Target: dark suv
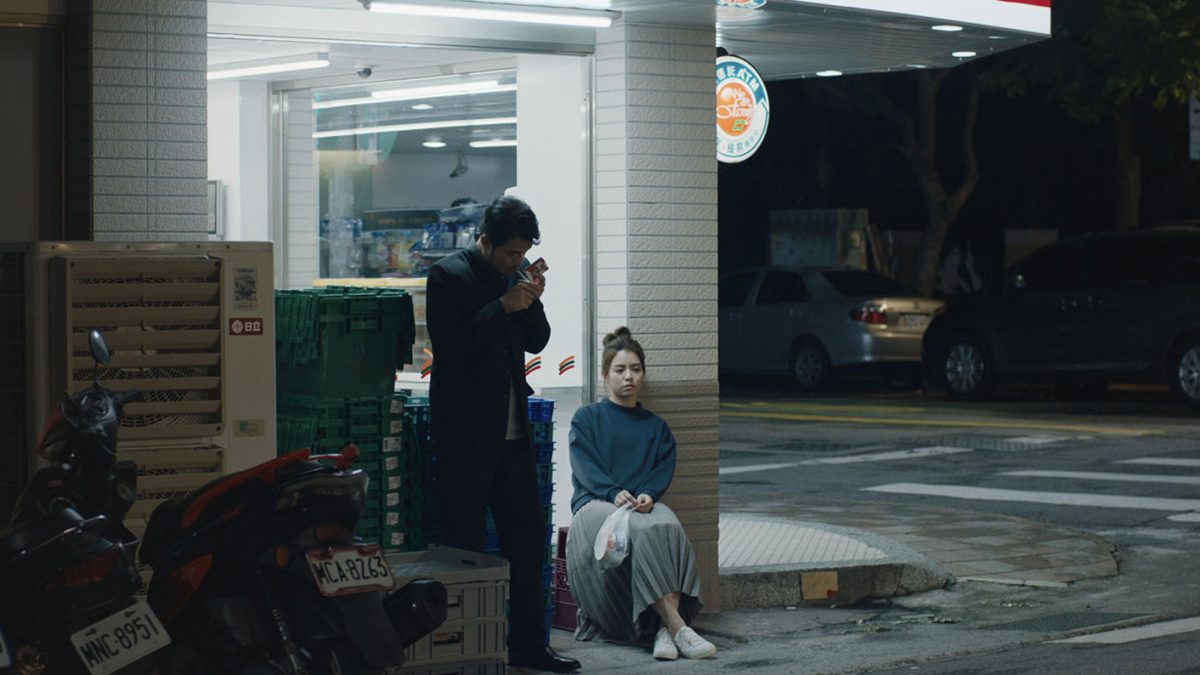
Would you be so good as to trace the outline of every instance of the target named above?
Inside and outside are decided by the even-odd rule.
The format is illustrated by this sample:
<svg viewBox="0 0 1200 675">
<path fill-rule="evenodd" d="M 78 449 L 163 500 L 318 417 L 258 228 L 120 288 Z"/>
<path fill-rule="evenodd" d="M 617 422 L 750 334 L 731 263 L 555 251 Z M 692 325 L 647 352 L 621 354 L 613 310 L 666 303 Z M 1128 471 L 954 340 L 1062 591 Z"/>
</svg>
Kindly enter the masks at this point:
<svg viewBox="0 0 1200 675">
<path fill-rule="evenodd" d="M 1116 232 L 1069 239 L 1044 248 L 1015 264 L 993 288 L 953 300 L 933 319 L 924 336 L 922 350 L 927 377 L 946 386 L 952 397 L 979 398 L 988 395 L 999 382 L 1050 382 L 1071 393 L 1101 392 L 1109 382 L 1167 382 L 1190 403 L 1200 404 L 1200 229 L 1173 228 Z"/>
</svg>

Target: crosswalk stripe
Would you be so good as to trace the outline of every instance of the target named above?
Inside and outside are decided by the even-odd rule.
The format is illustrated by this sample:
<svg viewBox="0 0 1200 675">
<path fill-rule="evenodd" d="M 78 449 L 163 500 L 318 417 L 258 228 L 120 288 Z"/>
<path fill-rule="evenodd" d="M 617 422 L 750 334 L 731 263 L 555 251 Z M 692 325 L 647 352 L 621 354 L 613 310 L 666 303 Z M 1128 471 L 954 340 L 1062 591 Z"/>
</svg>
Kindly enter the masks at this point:
<svg viewBox="0 0 1200 675">
<path fill-rule="evenodd" d="M 804 465 L 835 465 L 882 461 L 891 461 L 909 459 L 917 459 L 925 457 L 971 452 L 971 448 L 963 448 L 943 446 L 934 446 L 906 450 L 833 457 L 785 463 L 775 463 L 719 468 L 719 475 L 729 475 L 776 470 Z"/>
<path fill-rule="evenodd" d="M 887 461 L 920 458 L 925 457 L 971 452 L 973 449 L 947 446 L 933 446 L 905 450 L 825 458 L 814 460 L 805 460 L 802 464 L 846 464 L 879 461 Z"/>
<path fill-rule="evenodd" d="M 1168 516 L 1168 520 L 1176 522 L 1196 523 L 1200 523 L 1200 512 L 1193 512 L 1189 513 L 1185 513 Z"/>
<path fill-rule="evenodd" d="M 727 475 L 776 470 L 786 468 L 790 468 L 798 466 L 799 462 L 785 463 L 763 464 L 735 467 L 725 467 L 719 468 L 719 475 Z"/>
<path fill-rule="evenodd" d="M 1200 630 L 1200 617 L 1188 618 L 1168 621 L 1130 628 L 1118 629 L 1087 635 L 1052 641 L 1053 643 L 1094 644 L 1121 644 L 1196 631 Z"/>
<path fill-rule="evenodd" d="M 1200 459 L 1161 458 L 1152 458 L 1144 458 L 1125 460 L 1121 460 L 1115 463 L 1124 464 L 1138 464 L 1200 468 Z"/>
<path fill-rule="evenodd" d="M 1134 482 L 1157 483 L 1167 483 L 1189 485 L 1200 485 L 1200 476 L 1178 476 L 1091 472 L 1058 471 L 1048 470 L 1024 470 L 1020 471 L 1004 472 L 997 475 L 1009 476 L 1076 479 L 1088 480 Z"/>
<path fill-rule="evenodd" d="M 1138 497 L 1134 496 L 1008 490 L 965 486 L 904 483 L 894 483 L 865 488 L 866 491 L 937 496 L 960 499 L 1043 503 L 1059 505 L 1172 511 L 1178 512 L 1200 510 L 1200 500 Z"/>
</svg>

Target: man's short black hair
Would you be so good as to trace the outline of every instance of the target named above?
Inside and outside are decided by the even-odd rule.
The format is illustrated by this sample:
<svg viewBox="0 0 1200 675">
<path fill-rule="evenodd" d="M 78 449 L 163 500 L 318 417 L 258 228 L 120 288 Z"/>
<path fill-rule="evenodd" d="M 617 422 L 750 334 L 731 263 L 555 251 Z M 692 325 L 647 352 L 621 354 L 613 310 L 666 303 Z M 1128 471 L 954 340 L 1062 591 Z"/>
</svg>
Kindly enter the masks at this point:
<svg viewBox="0 0 1200 675">
<path fill-rule="evenodd" d="M 521 199 L 510 196 L 503 196 L 493 201 L 485 210 L 479 228 L 479 235 L 486 234 L 493 246 L 503 246 L 516 237 L 536 244 L 540 243 L 540 233 L 538 219 L 529 205 Z"/>
</svg>

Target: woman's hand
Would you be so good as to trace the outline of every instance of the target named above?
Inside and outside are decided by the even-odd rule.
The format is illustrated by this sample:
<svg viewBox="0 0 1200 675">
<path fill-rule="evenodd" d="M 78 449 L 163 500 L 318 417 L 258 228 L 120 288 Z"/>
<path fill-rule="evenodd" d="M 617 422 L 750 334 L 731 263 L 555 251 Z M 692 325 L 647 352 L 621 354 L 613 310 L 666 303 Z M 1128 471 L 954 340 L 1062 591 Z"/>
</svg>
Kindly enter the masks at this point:
<svg viewBox="0 0 1200 675">
<path fill-rule="evenodd" d="M 637 501 L 633 495 L 628 490 L 623 490 L 618 493 L 614 499 L 614 503 L 618 508 L 627 503 L 628 503 L 636 507 Z"/>
<path fill-rule="evenodd" d="M 638 496 L 635 502 L 634 510 L 640 513 L 649 513 L 653 509 L 654 503 L 653 499 L 647 494 L 643 493 Z"/>
</svg>

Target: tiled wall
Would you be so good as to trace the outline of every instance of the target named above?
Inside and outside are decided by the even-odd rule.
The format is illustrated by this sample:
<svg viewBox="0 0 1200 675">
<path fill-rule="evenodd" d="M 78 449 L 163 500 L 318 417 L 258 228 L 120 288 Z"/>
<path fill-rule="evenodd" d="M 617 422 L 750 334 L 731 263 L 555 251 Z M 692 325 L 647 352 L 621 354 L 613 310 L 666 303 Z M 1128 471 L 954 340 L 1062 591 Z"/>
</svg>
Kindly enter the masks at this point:
<svg viewBox="0 0 1200 675">
<path fill-rule="evenodd" d="M 67 36 L 67 229 L 73 236 L 98 240 L 151 241 L 204 239 L 207 225 L 206 171 L 206 0 L 72 0 L 68 3 Z"/>
<path fill-rule="evenodd" d="M 284 103 L 284 186 L 283 221 L 286 232 L 284 239 L 286 250 L 280 253 L 286 262 L 285 283 L 287 288 L 304 288 L 312 286 L 313 280 L 319 277 L 318 243 L 319 227 L 319 210 L 317 164 L 313 134 L 312 95 L 307 91 L 287 92 Z"/>
<path fill-rule="evenodd" d="M 718 437 L 717 332 L 717 169 L 714 112 L 714 32 L 625 23 L 596 33 L 596 214 L 597 346 L 605 332 L 626 324 L 647 351 L 646 407 L 667 419 L 680 446 L 675 480 L 665 500 L 679 515 L 697 551 L 707 607 L 717 608 Z"/>
</svg>

